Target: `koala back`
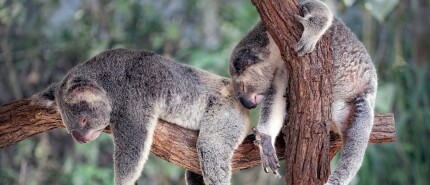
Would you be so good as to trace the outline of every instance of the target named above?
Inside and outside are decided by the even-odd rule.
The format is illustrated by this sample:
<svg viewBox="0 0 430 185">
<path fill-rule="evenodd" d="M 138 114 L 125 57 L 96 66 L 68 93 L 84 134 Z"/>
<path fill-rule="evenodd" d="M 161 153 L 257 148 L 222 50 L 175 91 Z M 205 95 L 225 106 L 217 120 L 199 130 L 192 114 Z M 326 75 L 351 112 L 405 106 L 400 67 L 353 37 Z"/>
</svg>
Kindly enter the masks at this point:
<svg viewBox="0 0 430 185">
<path fill-rule="evenodd" d="M 341 21 L 337 19 L 333 19 L 333 24 L 327 32 L 331 35 L 332 41 L 331 45 L 334 64 L 333 96 L 337 99 L 351 99 L 355 97 L 355 95 L 365 92 L 376 92 L 377 80 L 376 70 L 372 62 L 371 58 L 366 49 L 353 32 Z"/>
</svg>

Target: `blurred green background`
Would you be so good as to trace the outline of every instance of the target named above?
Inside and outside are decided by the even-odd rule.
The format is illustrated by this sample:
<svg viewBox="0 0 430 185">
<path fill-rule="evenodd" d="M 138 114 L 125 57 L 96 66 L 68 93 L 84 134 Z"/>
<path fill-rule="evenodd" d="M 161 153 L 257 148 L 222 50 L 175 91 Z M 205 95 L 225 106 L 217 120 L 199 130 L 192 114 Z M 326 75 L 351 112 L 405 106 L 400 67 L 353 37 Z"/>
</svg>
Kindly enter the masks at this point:
<svg viewBox="0 0 430 185">
<path fill-rule="evenodd" d="M 0 0 L 0 104 L 30 96 L 43 89 L 53 82 L 59 81 L 70 68 L 106 49 L 120 47 L 151 50 L 177 60 L 228 77 L 227 66 L 229 55 L 234 45 L 258 20 L 258 14 L 249 0 L 198 0 L 158 0 L 122 1 L 90 0 L 85 1 L 73 0 Z M 381 145 L 372 145 L 368 148 L 364 164 L 357 176 L 351 184 L 409 184 L 426 185 L 430 184 L 430 131 L 430 1 L 424 0 L 327 0 L 335 14 L 343 20 L 363 42 L 371 55 L 378 70 L 379 78 L 378 96 L 376 108 L 378 112 L 395 112 L 398 143 Z M 0 149 L 0 185 L 11 185 L 61 184 L 68 185 L 99 184 L 113 184 L 112 149 L 111 136 L 104 134 L 98 139 L 88 144 L 82 145 L 75 144 L 71 137 L 61 128 L 25 140 L 9 147 Z M 151 155 L 138 184 L 184 184 L 182 169 Z M 284 180 L 264 173 L 259 166 L 234 174 L 232 184 L 284 184 Z"/>
</svg>

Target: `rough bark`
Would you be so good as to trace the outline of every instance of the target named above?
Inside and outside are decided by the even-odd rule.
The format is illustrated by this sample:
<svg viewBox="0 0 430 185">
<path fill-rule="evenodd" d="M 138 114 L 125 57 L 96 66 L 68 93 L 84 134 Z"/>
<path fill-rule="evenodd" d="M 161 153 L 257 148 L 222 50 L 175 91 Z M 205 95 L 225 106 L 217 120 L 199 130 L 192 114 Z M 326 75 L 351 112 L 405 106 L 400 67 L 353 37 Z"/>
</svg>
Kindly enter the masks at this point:
<svg viewBox="0 0 430 185">
<path fill-rule="evenodd" d="M 36 134 L 48 131 L 55 128 L 64 128 L 59 113 L 53 108 L 48 108 L 33 104 L 27 99 L 23 99 L 0 106 L 0 148 L 6 147 L 11 145 Z M 195 149 L 195 145 L 198 132 L 185 129 L 175 125 L 160 120 L 155 132 L 153 143 L 151 150 L 155 155 L 165 160 L 182 167 L 199 173 L 199 164 L 197 154 Z M 260 164 L 260 157 L 258 148 L 253 145 L 253 135 L 248 136 L 235 153 L 233 160 L 233 170 L 236 171 L 253 167 Z M 374 126 L 369 142 L 372 143 L 387 143 L 395 141 L 395 128 L 393 114 L 376 114 Z M 334 155 L 337 150 L 341 147 L 342 143 L 336 135 L 332 135 L 331 138 L 331 155 Z M 280 159 L 283 159 L 285 148 L 283 137 L 279 137 L 276 146 Z M 110 133 L 109 127 L 104 131 Z"/>
<path fill-rule="evenodd" d="M 289 101 L 288 117 L 289 121 L 284 127 L 282 131 L 287 137 L 284 138 L 287 147 L 285 148 L 286 170 L 286 184 L 322 184 L 326 182 L 330 173 L 329 144 L 329 131 L 331 116 L 330 110 L 331 104 L 331 80 L 333 67 L 333 61 L 331 57 L 330 44 L 329 38 L 324 36 L 318 44 L 314 52 L 299 58 L 293 50 L 293 46 L 297 43 L 303 30 L 302 26 L 295 20 L 293 15 L 299 14 L 299 6 L 296 1 L 274 0 L 252 0 L 259 13 L 262 20 L 271 35 L 279 47 L 284 61 L 286 61 L 287 66 L 290 76 L 288 97 Z"/>
<path fill-rule="evenodd" d="M 340 150 L 342 143 L 338 135 L 329 132 L 332 62 L 330 53 L 329 40 L 326 36 L 321 40 L 314 52 L 304 57 L 298 58 L 290 46 L 294 46 L 302 32 L 302 27 L 293 20 L 293 15 L 299 13 L 299 7 L 296 1 L 274 0 L 252 0 L 267 28 L 281 50 L 284 61 L 288 61 L 287 66 L 291 74 L 289 84 L 289 123 L 284 126 L 281 136 L 277 141 L 276 147 L 280 159 L 286 159 L 286 184 L 323 184 L 329 176 L 329 160 Z M 33 135 L 56 128 L 64 127 L 56 110 L 31 104 L 29 100 L 24 99 L 7 104 L 0 107 L 0 148 L 8 146 Z M 154 141 L 151 150 L 155 155 L 172 163 L 193 171 L 199 173 L 199 163 L 195 148 L 198 132 L 185 129 L 160 120 L 154 135 Z M 233 170 L 236 171 L 249 168 L 260 164 L 260 157 L 258 148 L 253 145 L 253 136 L 249 135 L 236 151 L 233 160 Z M 376 114 L 374 126 L 369 143 L 386 143 L 395 141 L 395 130 L 393 114 Z M 104 131 L 110 133 L 109 127 Z"/>
</svg>

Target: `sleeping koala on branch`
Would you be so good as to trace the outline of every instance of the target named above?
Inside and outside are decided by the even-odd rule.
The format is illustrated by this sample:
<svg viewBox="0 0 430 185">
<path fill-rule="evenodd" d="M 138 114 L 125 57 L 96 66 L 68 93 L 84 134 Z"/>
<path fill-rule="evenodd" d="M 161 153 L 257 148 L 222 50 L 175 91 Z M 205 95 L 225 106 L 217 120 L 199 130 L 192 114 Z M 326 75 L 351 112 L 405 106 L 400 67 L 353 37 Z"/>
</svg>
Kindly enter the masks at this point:
<svg viewBox="0 0 430 185">
<path fill-rule="evenodd" d="M 178 63 L 152 52 L 123 49 L 113 49 L 102 53 L 75 67 L 59 82 L 53 84 L 44 91 L 33 97 L 34 100 L 47 106 L 55 106 L 59 111 L 67 130 L 78 143 L 85 143 L 96 139 L 104 128 L 110 126 L 113 134 L 114 156 L 114 180 L 116 185 L 133 185 L 140 176 L 144 164 L 147 159 L 152 142 L 154 131 L 158 118 L 185 128 L 199 131 L 196 147 L 200 161 L 201 172 L 205 184 L 230 184 L 231 172 L 231 159 L 234 151 L 242 141 L 248 132 L 250 121 L 248 112 L 233 95 L 231 80 L 211 73 Z M 187 184 L 203 184 L 201 176 L 188 170 L 186 174 Z"/>
</svg>

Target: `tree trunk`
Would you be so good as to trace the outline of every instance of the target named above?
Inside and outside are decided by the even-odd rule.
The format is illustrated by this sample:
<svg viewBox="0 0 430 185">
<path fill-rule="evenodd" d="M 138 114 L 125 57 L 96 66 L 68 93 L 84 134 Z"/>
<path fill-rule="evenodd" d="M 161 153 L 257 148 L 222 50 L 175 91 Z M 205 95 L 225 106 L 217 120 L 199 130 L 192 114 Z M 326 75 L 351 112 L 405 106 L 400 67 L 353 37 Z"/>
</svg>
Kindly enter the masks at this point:
<svg viewBox="0 0 430 185">
<path fill-rule="evenodd" d="M 329 160 L 341 149 L 342 143 L 339 136 L 329 132 L 332 63 L 329 40 L 325 35 L 313 53 L 304 57 L 298 58 L 292 48 L 299 38 L 302 31 L 301 25 L 293 20 L 293 15 L 299 13 L 299 7 L 296 1 L 274 0 L 252 0 L 268 30 L 280 48 L 284 61 L 288 61 L 287 66 L 291 74 L 289 84 L 289 123 L 284 126 L 281 136 L 277 139 L 276 148 L 280 159 L 286 159 L 286 184 L 321 184 L 326 181 L 329 175 Z M 28 99 L 23 99 L 0 106 L 0 148 L 8 146 L 36 134 L 64 126 L 57 111 L 53 108 L 47 108 L 34 104 Z M 151 150 L 155 155 L 172 163 L 200 174 L 199 165 L 195 145 L 198 132 L 185 129 L 175 125 L 160 120 L 155 131 L 153 143 Z M 260 164 L 259 149 L 253 145 L 253 135 L 249 135 L 236 151 L 233 158 L 233 171 L 243 170 Z M 395 141 L 395 128 L 393 114 L 376 114 L 374 125 L 369 143 L 387 143 Z M 105 132 L 110 133 L 110 129 L 106 128 Z"/>
<path fill-rule="evenodd" d="M 6 147 L 36 134 L 48 131 L 55 128 L 64 128 L 59 113 L 53 108 L 47 108 L 34 104 L 28 99 L 23 99 L 0 106 L 0 148 Z M 199 174 L 199 160 L 196 152 L 195 145 L 198 134 L 198 132 L 185 129 L 173 124 L 160 120 L 155 131 L 153 143 L 151 150 L 155 155 L 167 161 L 195 172 Z M 259 149 L 253 144 L 254 136 L 250 134 L 236 151 L 233 160 L 233 170 L 237 171 L 250 168 L 260 164 L 260 160 Z M 371 143 L 387 143 L 395 141 L 395 128 L 393 114 L 376 114 L 372 134 L 369 141 Z M 330 152 L 332 156 L 338 151 L 343 142 L 335 135 L 331 135 L 331 140 L 333 140 Z M 278 137 L 276 147 L 281 160 L 283 159 L 285 149 L 285 145 L 282 137 Z M 104 132 L 111 133 L 108 127 Z"/>
<path fill-rule="evenodd" d="M 329 144 L 329 132 L 331 116 L 331 82 L 333 66 L 330 49 L 330 39 L 325 35 L 318 44 L 314 52 L 303 57 L 297 57 L 296 52 L 294 52 L 293 47 L 298 41 L 303 30 L 301 24 L 294 20 L 294 16 L 299 14 L 299 6 L 296 1 L 274 0 L 252 0 L 258 11 L 263 22 L 271 35 L 279 47 L 284 61 L 289 61 L 286 63 L 290 75 L 288 101 L 289 105 L 288 114 L 288 124 L 285 124 L 282 131 L 285 136 L 286 184 L 322 184 L 326 182 L 330 173 Z"/>
</svg>

